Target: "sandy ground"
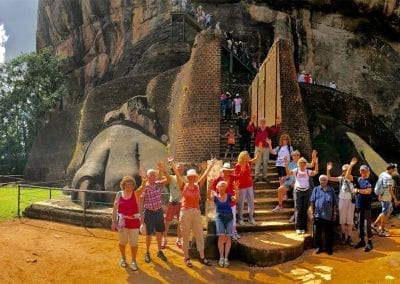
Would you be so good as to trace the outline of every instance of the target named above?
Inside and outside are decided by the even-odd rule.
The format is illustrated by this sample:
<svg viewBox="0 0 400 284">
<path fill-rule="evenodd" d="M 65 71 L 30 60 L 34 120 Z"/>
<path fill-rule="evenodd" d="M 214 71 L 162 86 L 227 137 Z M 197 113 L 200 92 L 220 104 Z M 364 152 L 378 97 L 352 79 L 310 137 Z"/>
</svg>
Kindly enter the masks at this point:
<svg viewBox="0 0 400 284">
<path fill-rule="evenodd" d="M 186 268 L 183 263 L 182 251 L 173 245 L 174 237 L 169 238 L 170 244 L 165 251 L 169 261 L 164 263 L 155 256 L 155 250 L 151 251 L 153 263 L 147 264 L 143 261 L 144 247 L 144 238 L 140 236 L 138 260 L 139 271 L 135 272 L 118 267 L 119 256 L 117 233 L 100 229 L 89 229 L 68 225 L 44 221 L 26 219 L 0 222 L 0 283 L 173 283 L 182 283 L 189 280 L 193 283 L 207 282 L 212 283 L 321 283 L 328 282 L 333 283 L 400 283 L 400 220 L 393 216 L 391 230 L 392 236 L 388 238 L 374 237 L 374 250 L 368 253 L 343 246 L 336 247 L 332 257 L 325 254 L 314 255 L 311 249 L 295 260 L 269 268 L 251 267 L 242 262 L 232 261 L 230 268 L 220 268 L 214 259 L 212 267 L 206 267 L 193 260 L 194 268 Z"/>
</svg>

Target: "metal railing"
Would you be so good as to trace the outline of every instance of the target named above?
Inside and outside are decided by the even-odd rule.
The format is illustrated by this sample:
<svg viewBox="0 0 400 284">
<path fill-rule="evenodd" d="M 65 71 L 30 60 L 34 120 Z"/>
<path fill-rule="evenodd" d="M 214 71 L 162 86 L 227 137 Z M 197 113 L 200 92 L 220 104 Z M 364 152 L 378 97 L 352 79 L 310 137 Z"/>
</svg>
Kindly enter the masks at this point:
<svg viewBox="0 0 400 284">
<path fill-rule="evenodd" d="M 88 215 L 93 213 L 95 211 L 103 210 L 112 208 L 116 193 L 115 191 L 107 191 L 89 190 L 75 189 L 51 187 L 47 187 L 25 184 L 18 184 L 17 193 L 17 217 L 21 219 L 24 207 L 40 202 L 47 202 L 49 207 L 52 207 L 52 202 L 64 200 L 69 205 L 59 206 L 56 207 L 63 207 L 67 210 L 71 210 L 71 208 L 75 208 L 75 210 L 80 211 L 81 209 L 82 219 L 82 226 L 86 227 L 87 223 Z M 162 205 L 165 210 L 169 200 L 169 191 L 164 187 L 162 194 Z M 72 193 L 76 193 L 77 199 L 72 199 Z M 46 194 L 42 193 L 47 190 Z"/>
</svg>

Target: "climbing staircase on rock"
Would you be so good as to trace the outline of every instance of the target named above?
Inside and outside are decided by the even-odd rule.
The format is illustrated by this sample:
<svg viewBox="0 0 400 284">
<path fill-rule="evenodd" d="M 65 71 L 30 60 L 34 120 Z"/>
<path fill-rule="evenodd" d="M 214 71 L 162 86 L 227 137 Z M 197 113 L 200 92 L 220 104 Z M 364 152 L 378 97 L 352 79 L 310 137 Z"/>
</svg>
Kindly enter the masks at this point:
<svg viewBox="0 0 400 284">
<path fill-rule="evenodd" d="M 171 12 L 171 45 L 174 45 L 174 43 L 183 42 L 187 42 L 187 24 L 197 32 L 204 30 L 206 29 L 201 25 L 194 19 L 194 15 L 185 10 L 181 9 L 173 9 Z M 227 55 L 229 59 L 229 70 L 232 74 L 234 66 L 234 62 L 238 63 L 242 70 L 243 68 L 252 75 L 256 75 L 256 70 L 250 65 L 245 62 L 239 57 L 230 49 L 227 46 L 223 40 L 221 43 L 221 48 L 222 54 Z"/>
</svg>

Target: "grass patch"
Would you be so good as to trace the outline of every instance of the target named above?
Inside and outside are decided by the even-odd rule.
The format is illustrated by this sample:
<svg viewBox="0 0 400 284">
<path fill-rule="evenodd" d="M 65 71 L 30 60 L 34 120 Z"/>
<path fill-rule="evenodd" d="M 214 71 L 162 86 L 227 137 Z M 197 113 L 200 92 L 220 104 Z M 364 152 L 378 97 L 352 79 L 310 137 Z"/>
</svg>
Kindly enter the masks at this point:
<svg viewBox="0 0 400 284">
<path fill-rule="evenodd" d="M 18 217 L 18 187 L 15 186 L 11 187 L 0 187 L 0 221 L 10 220 Z M 45 188 L 33 188 L 21 187 L 20 196 L 20 205 L 21 215 L 23 210 L 34 202 L 45 201 L 50 199 L 50 193 L 49 189 Z M 57 198 L 62 196 L 62 192 L 60 190 L 56 190 L 52 189 L 52 198 Z"/>
</svg>

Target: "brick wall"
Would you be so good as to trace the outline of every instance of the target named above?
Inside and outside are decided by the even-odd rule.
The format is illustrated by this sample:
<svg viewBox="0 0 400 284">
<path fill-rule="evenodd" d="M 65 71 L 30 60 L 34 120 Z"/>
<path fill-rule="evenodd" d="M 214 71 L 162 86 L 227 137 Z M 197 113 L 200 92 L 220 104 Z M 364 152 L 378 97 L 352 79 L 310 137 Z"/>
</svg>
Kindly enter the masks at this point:
<svg viewBox="0 0 400 284">
<path fill-rule="evenodd" d="M 172 95 L 170 107 L 170 124 L 169 128 L 170 140 L 170 152 L 175 156 L 176 160 L 188 163 L 197 163 L 201 161 L 209 159 L 211 154 L 218 156 L 219 150 L 219 133 L 220 129 L 219 106 L 219 96 L 221 89 L 221 40 L 220 36 L 215 34 L 211 31 L 204 31 L 197 35 L 194 44 L 190 60 L 182 68 L 177 77 L 172 89 Z"/>
<path fill-rule="evenodd" d="M 279 40 L 278 43 L 280 72 L 280 86 L 282 115 L 282 131 L 289 133 L 292 140 L 292 143 L 295 149 L 299 149 L 302 155 L 310 159 L 310 156 L 312 147 L 310 133 L 308 126 L 308 122 L 299 87 L 297 81 L 297 75 L 294 62 L 292 46 L 288 40 Z"/>
</svg>

